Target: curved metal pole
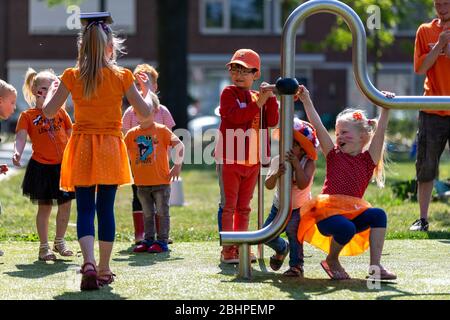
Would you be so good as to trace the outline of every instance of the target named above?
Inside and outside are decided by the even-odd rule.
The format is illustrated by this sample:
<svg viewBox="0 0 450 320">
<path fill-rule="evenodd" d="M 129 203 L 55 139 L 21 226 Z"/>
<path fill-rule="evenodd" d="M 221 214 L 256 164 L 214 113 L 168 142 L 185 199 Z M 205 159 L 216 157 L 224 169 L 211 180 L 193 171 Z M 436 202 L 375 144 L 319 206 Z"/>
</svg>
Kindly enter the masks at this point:
<svg viewBox="0 0 450 320">
<path fill-rule="evenodd" d="M 342 17 L 351 31 L 353 40 L 352 61 L 356 83 L 363 94 L 373 103 L 387 108 L 404 109 L 450 109 L 450 96 L 398 96 L 392 99 L 386 98 L 379 90 L 374 87 L 369 78 L 367 70 L 366 33 L 363 25 L 359 17 L 352 8 L 342 2 L 334 0 L 311 0 L 297 7 L 288 18 L 283 28 L 282 43 L 282 77 L 295 77 L 295 60 L 296 32 L 300 24 L 309 16 L 319 13 L 331 13 Z M 291 188 L 291 181 L 285 177 L 291 177 L 292 173 L 291 165 L 286 163 L 286 174 L 280 178 L 280 204 L 279 213 L 273 222 L 264 228 L 256 231 L 248 232 L 220 232 L 221 245 L 239 244 L 244 251 L 248 250 L 248 245 L 266 242 L 279 235 L 287 223 Z M 294 105 L 293 96 L 281 96 L 280 146 L 280 161 L 284 161 L 284 156 L 292 144 L 293 137 L 292 132 L 293 111 Z M 245 278 L 250 278 L 250 265 L 246 252 L 240 259 L 240 275 Z"/>
</svg>

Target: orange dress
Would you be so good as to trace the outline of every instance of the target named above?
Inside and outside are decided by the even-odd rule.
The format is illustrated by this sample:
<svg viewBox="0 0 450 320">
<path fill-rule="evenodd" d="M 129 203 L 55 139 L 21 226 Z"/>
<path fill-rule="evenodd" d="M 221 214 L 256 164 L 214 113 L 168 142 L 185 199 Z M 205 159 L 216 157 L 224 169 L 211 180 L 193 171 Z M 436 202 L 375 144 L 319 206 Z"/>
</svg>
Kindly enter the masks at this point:
<svg viewBox="0 0 450 320">
<path fill-rule="evenodd" d="M 83 84 L 79 76 L 79 70 L 75 68 L 66 69 L 61 78 L 64 85 L 71 92 L 74 105 L 74 120 L 73 131 L 63 155 L 60 185 L 61 189 L 72 192 L 76 186 L 89 186 L 102 184 L 109 185 L 120 185 L 130 183 L 131 179 L 130 167 L 121 129 L 122 125 L 122 99 L 126 92 L 134 82 L 134 77 L 130 70 L 124 69 L 115 72 L 105 67 L 101 70 L 103 78 L 95 94 L 88 100 L 83 95 Z"/>
<path fill-rule="evenodd" d="M 352 220 L 365 211 L 372 207 L 370 203 L 360 198 L 344 195 L 335 195 L 321 194 L 302 205 L 300 210 L 301 220 L 299 227 L 297 236 L 300 243 L 305 241 L 318 248 L 328 253 L 332 239 L 332 237 L 321 234 L 317 227 L 317 223 L 334 215 L 341 215 L 350 220 Z M 360 254 L 364 252 L 368 249 L 369 245 L 370 228 L 354 235 L 350 242 L 345 245 L 340 254 L 343 256 L 352 256 Z"/>
</svg>

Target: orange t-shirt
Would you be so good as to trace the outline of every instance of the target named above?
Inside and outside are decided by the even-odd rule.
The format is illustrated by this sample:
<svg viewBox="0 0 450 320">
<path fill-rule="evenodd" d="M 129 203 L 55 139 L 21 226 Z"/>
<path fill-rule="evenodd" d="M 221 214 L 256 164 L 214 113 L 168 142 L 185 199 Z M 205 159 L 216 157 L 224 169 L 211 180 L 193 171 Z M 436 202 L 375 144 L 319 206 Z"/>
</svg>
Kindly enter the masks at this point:
<svg viewBox="0 0 450 320">
<path fill-rule="evenodd" d="M 425 96 L 450 96 L 450 59 L 445 56 L 444 52 L 442 52 L 437 59 L 435 63 L 427 72 L 424 84 Z M 435 19 L 428 23 L 422 24 L 417 31 L 415 43 L 414 62 L 414 68 L 416 73 L 426 57 L 437 42 L 440 34 L 443 30 L 443 27 L 439 25 L 439 19 Z M 423 110 L 424 112 L 436 114 L 444 116 L 450 116 L 450 110 Z"/>
<path fill-rule="evenodd" d="M 93 134 L 107 134 L 111 135 L 122 136 L 121 127 L 122 129 L 122 98 L 133 83 L 135 78 L 130 70 L 124 68 L 120 68 L 115 72 L 105 66 L 102 70 L 103 80 L 97 88 L 96 94 L 88 99 L 83 96 L 83 83 L 80 78 L 80 72 L 78 68 L 70 68 L 66 69 L 61 77 L 62 82 L 71 93 L 74 104 L 74 134 L 82 133 Z"/>
<path fill-rule="evenodd" d="M 72 123 L 70 117 L 64 109 L 59 110 L 53 119 L 47 119 L 43 114 L 42 109 L 32 108 L 21 113 L 16 128 L 16 133 L 22 130 L 26 130 L 32 143 L 32 158 L 37 161 L 44 164 L 57 164 L 61 163 L 64 150 L 69 138 L 66 130 L 72 129 Z"/>
<path fill-rule="evenodd" d="M 145 129 L 140 126 L 136 126 L 128 131 L 125 137 L 125 143 L 127 147 L 131 165 L 132 172 L 134 177 L 134 183 L 138 186 L 149 186 L 170 184 L 169 173 L 169 162 L 168 151 L 170 144 L 178 138 L 165 126 L 155 122 L 154 125 Z"/>
</svg>

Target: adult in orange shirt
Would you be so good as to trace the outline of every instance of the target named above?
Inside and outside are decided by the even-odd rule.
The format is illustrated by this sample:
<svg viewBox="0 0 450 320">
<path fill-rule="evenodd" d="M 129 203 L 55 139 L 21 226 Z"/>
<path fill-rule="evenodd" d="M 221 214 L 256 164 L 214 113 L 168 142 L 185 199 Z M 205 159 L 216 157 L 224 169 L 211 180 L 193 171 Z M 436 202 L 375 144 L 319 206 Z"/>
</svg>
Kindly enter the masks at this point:
<svg viewBox="0 0 450 320">
<path fill-rule="evenodd" d="M 38 258 L 43 261 L 56 260 L 56 256 L 49 247 L 48 240 L 48 226 L 53 204 L 58 204 L 58 209 L 56 220 L 56 235 L 53 249 L 63 256 L 72 256 L 73 252 L 67 248 L 64 239 L 70 217 L 71 201 L 75 196 L 73 192 L 64 192 L 60 190 L 59 185 L 62 156 L 72 130 L 72 123 L 69 116 L 64 109 L 60 109 L 53 119 L 49 119 L 43 115 L 42 107 L 48 90 L 57 77 L 51 69 L 38 72 L 30 68 L 26 72 L 23 88 L 23 95 L 31 108 L 21 113 L 16 128 L 16 137 L 12 161 L 14 165 L 19 166 L 28 135 L 32 144 L 32 155 L 27 167 L 22 186 L 23 194 L 29 197 L 33 203 L 38 203 L 36 223 L 40 244 Z"/>
<path fill-rule="evenodd" d="M 450 53 L 448 46 L 450 39 L 450 0 L 434 0 L 434 6 L 438 17 L 430 22 L 422 24 L 417 31 L 415 43 L 414 68 L 416 73 L 426 75 L 424 86 L 424 96 L 450 96 Z M 420 218 L 415 221 L 409 229 L 413 231 L 428 231 L 428 212 L 433 186 L 433 180 L 438 177 L 440 157 L 447 143 L 450 143 L 450 110 L 422 110 L 419 114 L 419 125 L 417 135 L 418 147 L 417 151 L 416 170 L 418 185 L 418 196 L 420 212 Z"/>
<path fill-rule="evenodd" d="M 130 168 L 121 129 L 122 101 L 124 94 L 142 117 L 148 117 L 153 107 L 150 97 L 146 94 L 149 90 L 148 78 L 141 74 L 137 79 L 146 83 L 143 99 L 134 84 L 134 76 L 130 71 L 116 65 L 117 52 L 121 49 L 121 41 L 114 36 L 110 27 L 101 18 L 97 17 L 86 24 L 81 31 L 78 42 L 78 62 L 76 66 L 65 70 L 59 83 L 47 97 L 43 108 L 45 117 L 53 117 L 71 92 L 74 105 L 74 114 L 75 122 L 72 135 L 68 143 L 63 156 L 60 186 L 67 191 L 75 189 L 77 205 L 77 233 L 84 260 L 81 270 L 82 275 L 81 290 L 92 290 L 113 282 L 114 276 L 110 268 L 110 260 L 115 236 L 114 203 L 117 186 L 131 182 Z M 94 220 L 97 211 L 100 258 L 97 266 L 94 251 L 95 234 Z"/>
<path fill-rule="evenodd" d="M 139 200 L 142 205 L 144 216 L 144 227 L 145 239 L 134 248 L 133 252 L 140 252 L 159 253 L 168 251 L 168 245 L 170 226 L 169 204 L 170 194 L 170 181 L 179 177 L 184 154 L 184 146 L 178 137 L 168 128 L 164 125 L 153 121 L 154 114 L 146 119 L 138 119 L 140 124 L 127 132 L 125 139 L 131 164 L 134 182 L 137 187 L 137 195 Z M 177 159 L 174 160 L 174 166 L 169 170 L 169 158 L 168 153 L 169 147 L 174 147 L 176 151 Z M 160 104 L 156 95 L 152 93 L 153 101 L 154 105 Z M 159 228 L 156 227 L 156 223 L 155 214 L 159 216 Z"/>
</svg>

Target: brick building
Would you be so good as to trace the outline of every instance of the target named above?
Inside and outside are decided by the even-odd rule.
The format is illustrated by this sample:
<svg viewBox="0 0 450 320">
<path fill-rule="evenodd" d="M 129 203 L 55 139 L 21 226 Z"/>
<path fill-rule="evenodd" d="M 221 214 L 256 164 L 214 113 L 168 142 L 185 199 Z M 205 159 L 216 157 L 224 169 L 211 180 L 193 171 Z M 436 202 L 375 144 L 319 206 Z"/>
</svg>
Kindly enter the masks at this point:
<svg viewBox="0 0 450 320">
<path fill-rule="evenodd" d="M 188 60 L 190 96 L 199 100 L 202 114 L 211 114 L 217 105 L 221 89 L 230 82 L 225 65 L 237 48 L 251 48 L 260 53 L 262 60 L 262 78 L 269 82 L 274 81 L 279 75 L 282 24 L 295 6 L 283 4 L 283 0 L 189 0 Z M 18 89 L 22 87 L 24 74 L 28 66 L 38 69 L 52 68 L 59 74 L 67 67 L 74 65 L 77 53 L 75 41 L 77 30 L 68 30 L 73 12 L 64 6 L 48 8 L 45 0 L 0 0 L 0 77 L 10 82 Z M 353 77 L 350 53 L 339 53 L 329 50 L 322 52 L 305 49 L 304 42 L 316 43 L 325 38 L 336 17 L 329 14 L 318 14 L 307 19 L 298 32 L 296 59 L 297 77 L 309 87 L 319 112 L 332 118 L 345 106 L 359 106 L 369 108 L 370 104 L 357 90 Z M 86 0 L 81 5 L 81 11 L 99 11 L 103 5 L 106 10 L 111 12 L 115 22 L 112 28 L 127 38 L 126 45 L 128 54 L 119 60 L 120 65 L 131 68 L 144 61 L 157 66 L 156 0 Z M 379 80 L 379 89 L 395 90 L 398 95 L 422 95 L 422 78 L 414 75 L 412 50 L 416 26 L 406 26 L 400 30 L 396 30 L 397 36 L 396 44 L 382 56 L 383 67 Z M 20 93 L 17 108 L 22 109 L 27 107 Z"/>
</svg>

